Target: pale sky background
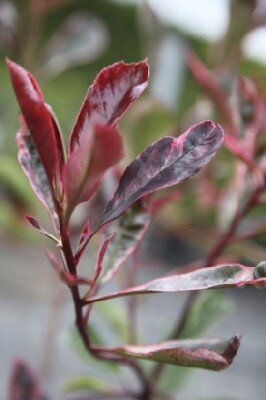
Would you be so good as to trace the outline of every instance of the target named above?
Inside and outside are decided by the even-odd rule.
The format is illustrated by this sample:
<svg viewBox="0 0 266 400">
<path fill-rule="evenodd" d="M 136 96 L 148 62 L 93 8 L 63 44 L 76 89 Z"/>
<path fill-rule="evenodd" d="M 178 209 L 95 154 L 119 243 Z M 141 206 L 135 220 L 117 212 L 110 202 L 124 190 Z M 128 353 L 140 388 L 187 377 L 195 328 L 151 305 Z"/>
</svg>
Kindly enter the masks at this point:
<svg viewBox="0 0 266 400">
<path fill-rule="evenodd" d="M 146 0 L 162 21 L 178 27 L 187 32 L 204 38 L 210 41 L 214 42 L 222 38 L 227 29 L 229 21 L 229 12 L 230 0 Z M 252 32 L 244 38 L 242 47 L 246 56 L 266 65 L 266 27 L 261 27 Z M 111 0 L 122 3 L 128 2 L 131 3 L 139 3 L 144 0 Z"/>
</svg>

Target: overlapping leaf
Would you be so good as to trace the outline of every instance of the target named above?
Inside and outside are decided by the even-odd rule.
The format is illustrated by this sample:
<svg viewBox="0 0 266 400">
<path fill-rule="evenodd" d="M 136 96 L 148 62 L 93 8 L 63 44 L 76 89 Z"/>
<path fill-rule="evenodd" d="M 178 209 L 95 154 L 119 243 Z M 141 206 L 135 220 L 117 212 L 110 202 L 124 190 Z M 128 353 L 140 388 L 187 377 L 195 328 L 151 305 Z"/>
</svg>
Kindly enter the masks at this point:
<svg viewBox="0 0 266 400">
<path fill-rule="evenodd" d="M 145 149 L 126 169 L 119 183 L 118 188 L 114 195 L 113 199 L 109 202 L 101 218 L 97 228 L 119 217 L 133 203 L 147 194 L 163 188 L 177 184 L 197 173 L 215 154 L 222 144 L 223 138 L 223 132 L 219 125 L 211 121 L 204 121 L 193 126 L 186 132 L 177 138 L 171 137 L 165 137 L 156 142 Z"/>
<path fill-rule="evenodd" d="M 123 147 L 122 140 L 116 129 L 110 126 L 96 124 L 91 127 L 89 132 L 82 139 L 81 145 L 70 154 L 63 172 L 63 179 L 68 201 L 68 212 L 74 208 L 78 203 L 86 201 L 94 194 L 102 180 L 105 171 L 119 162 L 123 155 Z"/>
<path fill-rule="evenodd" d="M 209 268 L 203 268 L 184 274 L 174 275 L 156 279 L 145 284 L 127 289 L 122 291 L 103 296 L 95 297 L 88 299 L 88 302 L 92 302 L 132 295 L 147 294 L 164 293 L 190 291 L 211 289 L 214 288 L 223 288 L 234 287 L 238 288 L 246 286 L 254 286 L 258 288 L 262 288 L 266 287 L 266 270 L 265 263 L 261 263 L 256 267 L 250 267 L 239 264 L 221 265 Z"/>
<path fill-rule="evenodd" d="M 121 218 L 117 227 L 115 236 L 108 247 L 104 257 L 102 268 L 101 278 L 102 282 L 106 282 L 113 277 L 120 267 L 136 249 L 142 239 L 148 228 L 150 217 L 148 212 L 141 202 L 139 202 L 129 209 L 125 215 Z"/>
<path fill-rule="evenodd" d="M 34 192 L 37 197 L 43 204 L 51 214 L 51 215 L 55 216 L 55 210 L 47 176 L 42 163 L 39 155 L 30 133 L 22 118 L 21 118 L 21 126 L 19 131 L 16 137 L 18 148 L 18 159 L 21 166 L 25 174 L 28 178 L 32 188 Z"/>
<path fill-rule="evenodd" d="M 240 338 L 236 336 L 226 340 L 182 340 L 169 341 L 158 344 L 142 346 L 129 345 L 111 349 L 113 353 L 131 358 L 141 359 L 159 362 L 164 364 L 168 364 L 186 367 L 193 367 L 219 371 L 229 367 L 237 353 L 240 343 Z"/>
<path fill-rule="evenodd" d="M 128 108 L 141 94 L 147 86 L 148 82 L 149 69 L 146 61 L 141 61 L 143 62 L 127 64 L 123 62 L 116 63 L 110 66 L 105 68 L 99 73 L 94 82 L 90 87 L 87 93 L 79 115 L 71 135 L 70 142 L 70 151 L 72 152 L 77 144 L 81 142 L 83 136 L 88 134 L 91 128 L 92 123 L 97 122 L 111 125 L 115 127 L 124 113 Z"/>
<path fill-rule="evenodd" d="M 47 175 L 50 186 L 51 185 L 58 169 L 61 170 L 64 158 L 64 150 L 61 135 L 56 121 L 50 108 L 45 102 L 40 89 L 35 79 L 30 73 L 20 66 L 9 60 L 7 60 L 7 64 L 10 74 L 16 96 L 29 131 L 35 145 L 44 169 Z"/>
</svg>

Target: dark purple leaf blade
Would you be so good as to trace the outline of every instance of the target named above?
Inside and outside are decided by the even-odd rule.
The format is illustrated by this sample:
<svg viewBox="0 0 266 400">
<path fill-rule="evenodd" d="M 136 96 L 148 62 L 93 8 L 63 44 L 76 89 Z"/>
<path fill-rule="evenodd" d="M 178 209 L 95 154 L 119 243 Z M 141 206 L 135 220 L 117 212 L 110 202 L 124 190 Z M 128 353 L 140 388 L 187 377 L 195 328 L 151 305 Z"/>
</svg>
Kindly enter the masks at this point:
<svg viewBox="0 0 266 400">
<path fill-rule="evenodd" d="M 127 64 L 123 62 L 119 62 L 103 69 L 97 76 L 95 80 L 89 89 L 86 95 L 77 120 L 73 128 L 70 139 L 70 152 L 74 150 L 75 146 L 79 144 L 83 136 L 87 134 L 92 123 L 98 122 L 102 124 L 107 124 L 116 127 L 120 119 L 128 108 L 142 93 L 148 85 L 149 67 L 145 60 L 138 63 Z"/>
<path fill-rule="evenodd" d="M 171 137 L 165 137 L 156 142 L 145 149 L 126 169 L 119 183 L 118 188 L 114 195 L 113 199 L 108 203 L 99 223 L 95 229 L 119 217 L 133 203 L 142 197 L 157 190 L 177 184 L 194 175 L 213 157 L 222 144 L 223 138 L 223 132 L 219 125 L 211 121 L 205 121 L 194 125 L 185 133 L 177 138 Z"/>
<path fill-rule="evenodd" d="M 240 343 L 240 338 L 235 336 L 227 340 L 220 340 L 216 339 L 206 340 L 178 340 L 165 342 L 157 344 L 141 346 L 129 345 L 111 349 L 114 354 L 131 358 L 147 360 L 159 362 L 165 364 L 169 364 L 179 366 L 200 368 L 219 371 L 229 367 L 237 353 Z"/>
<path fill-rule="evenodd" d="M 29 129 L 30 133 L 39 155 L 50 184 L 51 185 L 58 169 L 61 170 L 64 160 L 64 148 L 60 131 L 58 125 L 50 108 L 45 102 L 40 89 L 34 77 L 26 70 L 17 64 L 7 59 L 7 64 L 16 96 L 26 123 Z"/>
<path fill-rule="evenodd" d="M 227 265 L 221 265 L 213 267 L 199 269 L 188 273 L 175 275 L 159 278 L 142 285 L 126 289 L 122 291 L 103 296 L 89 298 L 87 301 L 88 303 L 132 295 L 165 293 L 189 291 L 202 290 L 217 288 L 241 287 L 248 286 L 254 286 L 258 288 L 262 288 L 266 287 L 266 273 L 265 268 L 263 269 L 260 264 L 256 267 L 250 267 L 239 264 L 231 264 Z"/>
<path fill-rule="evenodd" d="M 14 363 L 9 384 L 9 400 L 46 400 L 47 398 L 41 390 L 34 374 L 31 370 L 23 361 L 18 360 Z"/>
</svg>

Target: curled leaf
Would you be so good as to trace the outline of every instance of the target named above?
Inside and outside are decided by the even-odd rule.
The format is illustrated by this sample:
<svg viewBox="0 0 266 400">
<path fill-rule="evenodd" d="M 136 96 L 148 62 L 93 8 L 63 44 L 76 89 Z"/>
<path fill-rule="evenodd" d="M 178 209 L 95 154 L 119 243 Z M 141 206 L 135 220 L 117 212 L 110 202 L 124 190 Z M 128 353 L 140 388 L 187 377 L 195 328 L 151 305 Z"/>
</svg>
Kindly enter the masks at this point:
<svg viewBox="0 0 266 400">
<path fill-rule="evenodd" d="M 216 339 L 208 340 L 178 340 L 165 342 L 157 344 L 142 346 L 129 345 L 111 349 L 112 353 L 131 358 L 141 359 L 179 366 L 200 368 L 219 371 L 229 367 L 237 353 L 240 343 L 240 338 L 235 336 L 227 340 L 220 340 Z"/>
<path fill-rule="evenodd" d="M 148 82 L 149 68 L 146 61 L 140 61 L 142 62 L 127 64 L 121 61 L 103 69 L 97 76 L 87 93 L 79 115 L 70 137 L 70 151 L 72 152 L 76 146 L 81 142 L 82 137 L 87 135 L 91 128 L 91 125 L 95 122 L 116 126 L 122 116 L 128 108 L 141 94 L 147 86 Z"/>
</svg>

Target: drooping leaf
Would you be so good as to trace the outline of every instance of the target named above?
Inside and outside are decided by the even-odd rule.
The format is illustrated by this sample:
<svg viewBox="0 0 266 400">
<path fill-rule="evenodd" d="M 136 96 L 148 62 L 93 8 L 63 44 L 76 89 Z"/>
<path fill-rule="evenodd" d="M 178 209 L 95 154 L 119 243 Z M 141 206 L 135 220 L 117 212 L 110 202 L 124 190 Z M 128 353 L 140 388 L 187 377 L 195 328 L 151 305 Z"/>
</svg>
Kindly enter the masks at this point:
<svg viewBox="0 0 266 400">
<path fill-rule="evenodd" d="M 123 263 L 127 260 L 137 247 L 142 239 L 148 228 L 150 218 L 147 209 L 143 206 L 143 202 L 138 202 L 130 208 L 124 216 L 120 219 L 116 230 L 116 234 L 109 246 L 104 257 L 100 281 L 105 282 L 111 279 L 115 274 Z"/>
<path fill-rule="evenodd" d="M 64 160 L 64 149 L 60 131 L 57 122 L 54 117 L 50 107 L 46 104 L 40 89 L 35 79 L 30 73 L 20 66 L 9 60 L 7 60 L 7 64 L 11 78 L 15 93 L 27 126 L 34 143 L 51 186 L 58 169 L 61 170 Z"/>
<path fill-rule="evenodd" d="M 177 184 L 194 175 L 213 157 L 222 144 L 223 138 L 223 132 L 219 125 L 211 121 L 205 121 L 194 125 L 186 132 L 177 138 L 171 137 L 165 137 L 156 142 L 145 149 L 126 169 L 119 183 L 118 188 L 114 195 L 113 199 L 108 203 L 97 227 L 97 229 L 101 226 L 117 218 L 133 203 L 147 194 L 163 188 Z"/>
<path fill-rule="evenodd" d="M 90 131 L 92 123 L 97 122 L 111 125 L 115 127 L 124 113 L 128 108 L 141 94 L 147 86 L 148 82 L 149 68 L 146 61 L 140 61 L 142 62 L 127 64 L 123 62 L 116 63 L 102 70 L 98 75 L 93 83 L 90 87 L 87 93 L 79 115 L 71 135 L 70 142 L 70 151 L 72 152 L 77 144 L 81 142 L 82 137 Z"/>
<path fill-rule="evenodd" d="M 28 215 L 25 215 L 25 219 L 27 220 L 31 227 L 35 229 L 45 236 L 49 238 L 55 242 L 58 246 L 60 243 L 60 242 L 54 235 L 49 233 L 42 228 L 36 218 L 33 217 Z"/>
<path fill-rule="evenodd" d="M 213 267 L 200 269 L 184 274 L 174 275 L 156 279 L 145 284 L 127 289 L 122 291 L 103 296 L 95 297 L 88 299 L 88 303 L 98 301 L 132 295 L 146 294 L 165 293 L 189 291 L 212 289 L 213 288 L 223 288 L 234 287 L 238 288 L 246 286 L 254 286 L 258 288 L 264 288 L 266 285 L 266 268 L 264 268 L 264 264 L 260 264 L 256 267 L 250 267 L 237 264 L 231 264 L 227 265 L 221 265 Z"/>
<path fill-rule="evenodd" d="M 21 166 L 25 174 L 28 178 L 32 188 L 36 196 L 53 216 L 56 215 L 53 201 L 49 184 L 46 173 L 43 166 L 39 155 L 35 145 L 28 129 L 23 120 L 21 120 L 21 126 L 16 136 L 17 143 L 18 147 L 18 159 Z"/>
<path fill-rule="evenodd" d="M 23 361 L 18 360 L 14 363 L 9 384 L 9 400 L 46 400 L 47 398 L 41 390 L 38 383 L 34 373 L 31 370 Z"/>
<path fill-rule="evenodd" d="M 88 133 L 88 135 L 81 138 L 80 146 L 71 153 L 64 168 L 63 179 L 68 201 L 68 214 L 79 203 L 86 201 L 94 194 L 102 180 L 105 171 L 119 162 L 123 155 L 123 149 L 122 140 L 116 129 L 110 126 L 95 124 Z"/>
<path fill-rule="evenodd" d="M 99 378 L 94 377 L 90 376 L 80 376 L 78 377 L 69 379 L 63 386 L 63 392 L 67 393 L 71 393 L 77 391 L 82 391 L 86 390 L 92 392 L 104 392 L 108 390 L 109 386 L 103 381 Z"/>
<path fill-rule="evenodd" d="M 157 344 L 142 346 L 129 345 L 111 349 L 113 353 L 131 358 L 141 359 L 179 366 L 200 368 L 218 371 L 222 370 L 230 366 L 237 353 L 240 343 L 240 337 L 235 336 L 227 340 L 220 340 L 216 339 L 208 340 L 178 340 L 165 342 Z"/>
</svg>

